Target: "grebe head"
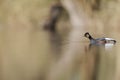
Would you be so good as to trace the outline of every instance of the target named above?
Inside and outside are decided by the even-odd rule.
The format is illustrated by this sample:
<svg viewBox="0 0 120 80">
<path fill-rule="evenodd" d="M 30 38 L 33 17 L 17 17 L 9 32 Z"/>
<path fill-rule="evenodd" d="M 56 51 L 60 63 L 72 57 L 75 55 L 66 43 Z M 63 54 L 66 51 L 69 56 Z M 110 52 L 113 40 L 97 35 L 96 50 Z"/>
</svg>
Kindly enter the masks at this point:
<svg viewBox="0 0 120 80">
<path fill-rule="evenodd" d="M 89 38 L 90 34 L 87 32 L 83 35 L 88 38 Z"/>
<path fill-rule="evenodd" d="M 87 31 L 84 35 L 85 37 L 91 39 L 89 40 L 93 39 L 89 33 Z"/>
</svg>

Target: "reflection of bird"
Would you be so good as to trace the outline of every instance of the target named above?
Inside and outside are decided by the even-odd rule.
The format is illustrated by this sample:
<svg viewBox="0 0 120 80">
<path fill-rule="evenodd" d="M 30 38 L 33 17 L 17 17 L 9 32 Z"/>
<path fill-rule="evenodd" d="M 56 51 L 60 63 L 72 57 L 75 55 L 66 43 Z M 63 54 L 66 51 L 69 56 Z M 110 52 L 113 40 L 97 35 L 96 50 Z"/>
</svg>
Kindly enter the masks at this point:
<svg viewBox="0 0 120 80">
<path fill-rule="evenodd" d="M 95 39 L 87 32 L 83 35 L 86 37 L 90 40 L 90 44 L 93 45 L 102 45 L 111 44 L 112 45 L 116 43 L 116 40 L 115 40 L 111 38 L 106 38 L 102 37 L 104 38 L 99 38 Z"/>
</svg>

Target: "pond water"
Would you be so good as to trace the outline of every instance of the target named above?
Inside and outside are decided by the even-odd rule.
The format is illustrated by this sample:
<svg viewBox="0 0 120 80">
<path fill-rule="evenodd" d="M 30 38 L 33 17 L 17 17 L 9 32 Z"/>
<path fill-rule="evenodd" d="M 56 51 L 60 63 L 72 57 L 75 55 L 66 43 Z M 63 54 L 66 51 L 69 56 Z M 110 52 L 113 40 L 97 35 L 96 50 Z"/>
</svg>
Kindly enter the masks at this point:
<svg viewBox="0 0 120 80">
<path fill-rule="evenodd" d="M 18 29 L 8 28 L 10 29 L 6 29 L 2 30 L 0 35 L 1 37 L 0 43 L 1 45 L 0 49 L 1 55 L 1 60 L 0 58 L 1 63 L 0 68 L 1 79 L 0 80 L 119 80 L 120 69 L 119 66 L 120 60 L 119 55 L 120 49 L 119 42 L 120 38 L 116 38 L 116 36 L 113 37 L 117 40 L 117 43 L 112 47 L 106 48 L 103 46 L 89 46 L 89 42 L 88 39 L 87 39 L 82 36 L 84 33 L 76 33 L 74 34 L 70 32 L 66 32 L 67 34 L 60 32 L 62 33 L 56 32 L 52 32 L 43 30 L 35 29 Z M 95 37 L 100 35 L 102 34 L 96 34 Z M 81 37 L 78 36 L 80 35 Z"/>
</svg>

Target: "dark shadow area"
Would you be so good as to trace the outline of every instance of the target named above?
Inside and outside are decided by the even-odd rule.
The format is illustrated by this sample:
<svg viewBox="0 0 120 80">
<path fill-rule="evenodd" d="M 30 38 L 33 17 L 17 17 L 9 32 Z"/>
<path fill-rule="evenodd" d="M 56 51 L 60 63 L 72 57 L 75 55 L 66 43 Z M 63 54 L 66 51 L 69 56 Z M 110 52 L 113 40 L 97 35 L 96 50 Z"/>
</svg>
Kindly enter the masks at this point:
<svg viewBox="0 0 120 80">
<path fill-rule="evenodd" d="M 55 31 L 56 27 L 56 25 L 63 11 L 63 7 L 62 7 L 61 3 L 55 3 L 57 4 L 53 4 L 50 10 L 48 21 L 47 19 L 44 25 L 44 29 L 46 30 L 49 30 L 53 32 Z"/>
<path fill-rule="evenodd" d="M 95 0 L 95 2 L 92 6 L 92 9 L 95 10 L 100 10 L 100 0 Z"/>
</svg>

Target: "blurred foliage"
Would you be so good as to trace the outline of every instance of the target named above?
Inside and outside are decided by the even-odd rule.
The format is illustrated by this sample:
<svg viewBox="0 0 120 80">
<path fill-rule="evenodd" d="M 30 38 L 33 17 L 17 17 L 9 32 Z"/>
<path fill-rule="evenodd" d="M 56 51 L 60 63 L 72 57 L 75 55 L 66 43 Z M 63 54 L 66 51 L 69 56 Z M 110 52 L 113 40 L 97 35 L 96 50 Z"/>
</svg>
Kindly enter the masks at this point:
<svg viewBox="0 0 120 80">
<path fill-rule="evenodd" d="M 4 22 L 8 23 L 8 21 L 7 21 L 9 17 L 12 18 L 18 18 L 18 20 L 20 15 L 21 17 L 22 18 L 32 22 L 35 26 L 36 25 L 38 24 L 38 26 L 40 22 L 43 21 L 43 17 L 44 19 L 46 15 L 48 15 L 50 5 L 51 7 L 52 0 L 1 0 L 0 11 L 1 12 L 0 15 L 0 21 L 6 23 Z"/>
</svg>

